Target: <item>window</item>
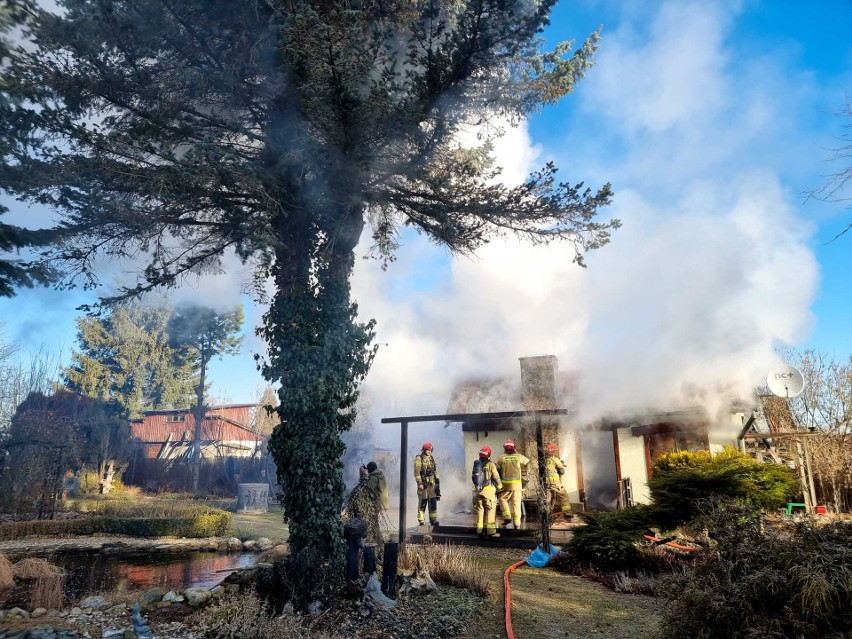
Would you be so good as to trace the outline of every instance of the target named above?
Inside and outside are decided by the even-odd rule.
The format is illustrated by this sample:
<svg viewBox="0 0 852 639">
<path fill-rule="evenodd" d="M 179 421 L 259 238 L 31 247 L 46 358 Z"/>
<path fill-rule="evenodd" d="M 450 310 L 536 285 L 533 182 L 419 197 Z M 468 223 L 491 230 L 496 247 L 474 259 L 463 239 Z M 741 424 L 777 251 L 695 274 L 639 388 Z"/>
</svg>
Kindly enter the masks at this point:
<svg viewBox="0 0 852 639">
<path fill-rule="evenodd" d="M 167 414 L 165 420 L 167 423 L 171 423 L 184 422 L 185 420 L 185 414 Z"/>
<path fill-rule="evenodd" d="M 693 451 L 707 450 L 706 432 L 702 429 L 694 428 L 691 429 L 651 434 L 647 435 L 648 448 L 652 465 L 663 455 L 668 452 Z"/>
</svg>

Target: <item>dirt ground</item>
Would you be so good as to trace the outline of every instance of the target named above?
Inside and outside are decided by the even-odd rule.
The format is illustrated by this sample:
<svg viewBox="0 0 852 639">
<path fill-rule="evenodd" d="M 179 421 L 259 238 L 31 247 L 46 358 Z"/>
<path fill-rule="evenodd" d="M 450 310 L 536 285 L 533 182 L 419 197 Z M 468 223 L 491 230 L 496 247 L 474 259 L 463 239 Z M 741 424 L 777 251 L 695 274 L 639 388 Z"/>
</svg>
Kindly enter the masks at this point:
<svg viewBox="0 0 852 639">
<path fill-rule="evenodd" d="M 598 637 L 609 639 L 650 639 L 657 632 L 662 603 L 655 598 L 613 592 L 598 583 L 546 568 L 540 569 L 523 566 L 514 571 L 510 577 L 512 626 L 517 639 L 587 639 Z M 506 637 L 503 608 L 503 573 L 509 566 L 526 557 L 524 551 L 506 551 L 503 557 L 478 556 L 477 561 L 484 567 L 493 586 L 489 595 L 494 611 L 488 620 L 484 620 L 476 634 L 479 639 Z"/>
</svg>

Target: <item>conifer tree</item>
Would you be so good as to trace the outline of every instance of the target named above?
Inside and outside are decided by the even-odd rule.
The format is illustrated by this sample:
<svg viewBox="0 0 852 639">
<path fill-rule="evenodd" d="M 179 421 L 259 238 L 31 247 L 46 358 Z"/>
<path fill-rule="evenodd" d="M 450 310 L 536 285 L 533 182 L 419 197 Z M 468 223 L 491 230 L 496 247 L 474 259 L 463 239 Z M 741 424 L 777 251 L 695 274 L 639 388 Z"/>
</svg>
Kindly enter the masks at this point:
<svg viewBox="0 0 852 639">
<path fill-rule="evenodd" d="M 152 410 L 190 407 L 194 393 L 192 362 L 188 362 L 169 343 L 168 323 L 172 313 L 172 307 L 165 303 L 147 304 L 137 301 L 128 301 L 110 309 L 101 317 L 86 315 L 77 319 L 77 342 L 79 350 L 72 351 L 72 364 L 63 371 L 63 386 L 71 391 L 112 404 L 120 414 L 130 418 L 137 418 L 145 411 Z"/>
<path fill-rule="evenodd" d="M 209 307 L 189 304 L 177 307 L 173 313 L 168 325 L 169 344 L 179 352 L 182 360 L 191 366 L 195 377 L 195 400 L 192 407 L 194 422 L 194 431 L 192 455 L 192 490 L 198 493 L 201 458 L 201 444 L 203 424 L 208 407 L 205 402 L 205 395 L 208 384 L 207 379 L 208 367 L 213 358 L 228 354 L 238 354 L 241 341 L 240 331 L 243 323 L 242 305 L 231 311 L 221 312 Z"/>
<path fill-rule="evenodd" d="M 555 0 L 287 0 L 237 0 L 217 3 L 200 0 L 61 0 L 62 14 L 49 14 L 24 0 L 10 0 L 30 15 L 25 34 L 34 45 L 15 49 L 0 77 L 24 102 L 7 110 L 5 187 L 19 196 L 49 204 L 64 214 L 60 229 L 73 234 L 53 254 L 74 276 L 95 277 L 96 260 L 105 257 L 141 259 L 140 281 L 118 295 L 122 297 L 178 283 L 186 273 L 216 269 L 223 254 L 232 252 L 254 267 L 258 285 L 271 280 L 273 293 L 259 333 L 269 346 L 259 365 L 267 380 L 278 385 L 280 423 L 270 441 L 290 525 L 291 575 L 297 575 L 296 605 L 327 596 L 343 564 L 339 517 L 343 494 L 340 434 L 352 427 L 358 384 L 367 374 L 373 355 L 373 322 L 360 323 L 349 291 L 355 248 L 368 224 L 377 257 L 392 261 L 400 225 L 407 224 L 456 253 L 470 253 L 496 235 L 515 234 L 533 242 L 566 241 L 575 260 L 606 243 L 617 221 L 597 222 L 598 209 L 610 201 L 609 184 L 596 190 L 556 180 L 556 167 L 549 163 L 516 187 L 501 185 L 489 143 L 506 121 L 511 125 L 568 94 L 590 66 L 599 35 L 594 33 L 574 53 L 567 42 L 543 52 L 541 34 Z M 475 129 L 485 135 L 479 148 L 465 148 L 458 134 Z"/>
</svg>

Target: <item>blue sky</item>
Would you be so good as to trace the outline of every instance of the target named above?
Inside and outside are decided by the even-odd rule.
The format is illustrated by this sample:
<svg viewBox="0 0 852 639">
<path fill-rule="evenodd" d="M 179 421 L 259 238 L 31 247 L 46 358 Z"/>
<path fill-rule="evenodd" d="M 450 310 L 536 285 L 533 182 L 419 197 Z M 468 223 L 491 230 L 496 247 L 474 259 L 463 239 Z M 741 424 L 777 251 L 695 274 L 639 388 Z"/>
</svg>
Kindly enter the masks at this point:
<svg viewBox="0 0 852 639">
<path fill-rule="evenodd" d="M 564 2 L 556 7 L 546 40 L 582 39 L 603 24 L 603 37 L 597 63 L 574 93 L 505 136 L 496 147 L 506 180 L 516 181 L 548 160 L 554 160 L 567 180 L 595 186 L 611 180 L 616 196 L 609 214 L 625 223 L 608 246 L 588 256 L 585 270 L 572 265 L 570 246 L 534 248 L 509 240 L 490 243 L 473 258 L 455 258 L 414 234 L 404 233 L 398 261 L 385 272 L 369 261 L 358 262 L 353 290 L 364 318 L 377 318 L 380 352 L 367 384 L 377 417 L 402 413 L 443 412 L 452 383 L 464 377 L 498 374 L 517 375 L 517 357 L 546 353 L 558 355 L 561 367 L 583 370 L 591 417 L 606 411 L 631 408 L 640 398 L 647 403 L 675 402 L 700 388 L 752 388 L 775 359 L 777 349 L 811 347 L 844 358 L 852 353 L 852 334 L 848 329 L 852 235 L 829 242 L 850 221 L 850 211 L 839 204 L 806 201 L 802 195 L 840 167 L 826 163 L 845 122 L 832 115 L 852 91 L 852 3 L 840 0 L 813 2 Z M 33 290 L 0 303 L 7 334 L 27 348 L 73 348 L 75 306 L 91 298 L 86 292 Z M 216 363 L 213 395 L 234 401 L 249 401 L 262 383 L 251 356 L 264 346 L 247 331 L 245 354 Z M 233 263 L 227 274 L 178 291 L 178 296 L 246 302 L 248 324 L 256 323 L 263 311 L 237 293 L 245 274 Z"/>
</svg>

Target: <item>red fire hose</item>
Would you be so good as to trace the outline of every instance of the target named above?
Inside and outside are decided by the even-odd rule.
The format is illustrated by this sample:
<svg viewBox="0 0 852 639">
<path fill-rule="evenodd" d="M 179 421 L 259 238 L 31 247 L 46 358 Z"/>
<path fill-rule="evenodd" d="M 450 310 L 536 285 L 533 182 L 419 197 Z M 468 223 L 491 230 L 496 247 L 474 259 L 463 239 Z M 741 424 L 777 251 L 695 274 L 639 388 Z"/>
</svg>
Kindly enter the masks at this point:
<svg viewBox="0 0 852 639">
<path fill-rule="evenodd" d="M 510 566 L 504 573 L 504 587 L 505 593 L 504 597 L 505 619 L 506 631 L 508 639 L 514 639 L 513 629 L 511 622 L 511 594 L 509 582 L 509 576 L 514 570 L 523 565 L 526 564 L 526 560 L 522 560 Z"/>
</svg>

